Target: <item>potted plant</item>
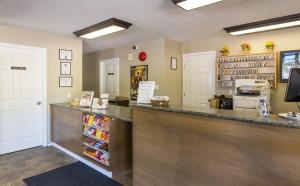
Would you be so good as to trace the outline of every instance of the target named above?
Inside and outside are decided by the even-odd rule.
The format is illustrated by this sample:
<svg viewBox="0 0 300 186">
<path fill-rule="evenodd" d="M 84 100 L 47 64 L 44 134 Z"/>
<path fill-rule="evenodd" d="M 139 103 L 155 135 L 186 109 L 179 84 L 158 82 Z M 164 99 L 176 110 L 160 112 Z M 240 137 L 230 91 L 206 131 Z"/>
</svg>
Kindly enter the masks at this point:
<svg viewBox="0 0 300 186">
<path fill-rule="evenodd" d="M 251 48 L 250 44 L 246 43 L 244 43 L 240 46 L 242 47 L 242 51 L 244 54 L 248 54 L 250 52 Z"/>
<path fill-rule="evenodd" d="M 267 47 L 268 52 L 273 52 L 274 50 L 274 46 L 275 46 L 273 41 L 268 41 L 265 43 L 266 49 Z"/>
<path fill-rule="evenodd" d="M 220 51 L 223 57 L 224 56 L 228 56 L 229 54 L 229 48 L 226 46 L 224 46 Z"/>
</svg>

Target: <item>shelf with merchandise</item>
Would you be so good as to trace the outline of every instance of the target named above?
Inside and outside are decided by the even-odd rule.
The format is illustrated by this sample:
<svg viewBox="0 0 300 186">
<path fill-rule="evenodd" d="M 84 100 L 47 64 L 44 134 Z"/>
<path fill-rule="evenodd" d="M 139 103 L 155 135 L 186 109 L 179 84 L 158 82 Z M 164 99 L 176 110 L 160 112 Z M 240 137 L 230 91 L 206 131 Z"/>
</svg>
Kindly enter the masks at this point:
<svg viewBox="0 0 300 186">
<path fill-rule="evenodd" d="M 248 54 L 242 55 L 222 56 L 217 59 L 217 64 L 216 73 L 217 77 L 218 87 L 227 88 L 234 87 L 234 79 L 249 79 L 268 80 L 272 89 L 277 87 L 277 56 L 275 52 L 273 53 L 268 53 Z"/>
</svg>

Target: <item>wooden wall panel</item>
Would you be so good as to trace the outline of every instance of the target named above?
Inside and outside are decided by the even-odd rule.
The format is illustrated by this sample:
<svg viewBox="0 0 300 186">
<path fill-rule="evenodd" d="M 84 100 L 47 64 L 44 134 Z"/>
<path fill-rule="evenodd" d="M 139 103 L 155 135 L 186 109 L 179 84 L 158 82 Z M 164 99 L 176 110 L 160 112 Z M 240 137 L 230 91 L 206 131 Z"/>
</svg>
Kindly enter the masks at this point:
<svg viewBox="0 0 300 186">
<path fill-rule="evenodd" d="M 120 174 L 129 170 L 132 170 L 132 123 L 115 119 L 114 120 L 113 118 L 112 123 L 110 130 L 110 142 L 109 146 L 110 156 L 111 170 L 112 168 L 113 177 L 117 177 Z"/>
<path fill-rule="evenodd" d="M 280 185 L 299 185 L 300 181 L 300 129 L 278 127 L 247 123 L 236 121 L 204 117 L 195 117 L 187 115 L 167 112 L 161 112 L 138 108 L 134 108 L 133 113 L 133 181 L 135 186 L 142 186 L 153 185 L 157 186 L 208 185 L 216 186 L 233 185 L 241 186 L 252 185 L 269 186 Z"/>
<path fill-rule="evenodd" d="M 79 111 L 64 108 L 51 106 L 51 141 L 61 146 L 78 155 L 82 155 L 82 133 L 81 112 Z"/>
</svg>

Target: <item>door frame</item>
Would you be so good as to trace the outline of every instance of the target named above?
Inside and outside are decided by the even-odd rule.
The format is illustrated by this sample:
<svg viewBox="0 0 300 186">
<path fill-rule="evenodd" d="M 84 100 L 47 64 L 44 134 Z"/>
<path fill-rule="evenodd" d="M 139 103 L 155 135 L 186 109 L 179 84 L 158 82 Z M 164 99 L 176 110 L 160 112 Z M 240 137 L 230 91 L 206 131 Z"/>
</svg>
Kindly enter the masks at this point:
<svg viewBox="0 0 300 186">
<path fill-rule="evenodd" d="M 117 70 L 118 74 L 117 91 L 117 95 L 121 94 L 120 93 L 120 58 L 113 58 L 111 59 L 99 60 L 99 84 L 100 84 L 99 88 L 99 92 L 101 95 L 102 85 L 103 87 L 102 80 L 102 70 L 101 66 L 103 66 L 100 64 L 106 63 L 110 63 L 112 61 L 116 62 L 118 66 Z"/>
<path fill-rule="evenodd" d="M 47 79 L 47 50 L 46 48 L 29 46 L 23 45 L 13 44 L 0 42 L 0 46 L 5 47 L 9 47 L 13 48 L 22 49 L 35 50 L 40 52 L 42 56 L 41 58 L 42 76 L 42 81 L 43 85 L 42 90 L 42 96 L 41 100 L 42 104 L 41 103 L 42 111 L 42 123 L 41 127 L 42 133 L 42 146 L 48 146 L 48 139 L 50 126 L 50 122 L 48 122 L 48 98 L 47 81 L 48 77 Z"/>
<path fill-rule="evenodd" d="M 182 105 L 184 105 L 185 93 L 185 75 L 186 67 L 185 69 L 185 64 L 187 63 L 185 59 L 187 58 L 185 57 L 200 55 L 204 55 L 211 54 L 215 56 L 215 59 L 216 59 L 217 55 L 217 52 L 215 51 L 205 51 L 203 52 L 199 52 L 183 54 L 182 67 L 183 71 L 182 72 L 182 97 L 183 95 L 182 101 Z M 211 65 L 212 69 L 213 69 L 212 73 L 213 77 L 212 82 L 212 96 L 214 96 L 216 92 L 216 61 L 214 60 Z"/>
</svg>

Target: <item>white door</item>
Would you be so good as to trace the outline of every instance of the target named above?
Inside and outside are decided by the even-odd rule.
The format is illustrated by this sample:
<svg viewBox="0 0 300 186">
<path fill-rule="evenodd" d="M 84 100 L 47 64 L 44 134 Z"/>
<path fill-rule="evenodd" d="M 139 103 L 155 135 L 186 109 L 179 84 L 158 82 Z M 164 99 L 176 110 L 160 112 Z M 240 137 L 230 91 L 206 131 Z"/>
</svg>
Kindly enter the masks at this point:
<svg viewBox="0 0 300 186">
<path fill-rule="evenodd" d="M 183 54 L 183 65 L 184 69 L 183 74 L 183 105 L 188 106 L 208 106 L 208 99 L 212 98 L 215 93 L 215 68 L 216 52 L 202 52 L 204 53 Z"/>
<path fill-rule="evenodd" d="M 100 62 L 100 93 L 109 93 L 109 98 L 112 99 L 119 95 L 119 59 L 117 58 L 113 59 L 112 59 L 101 61 Z"/>
<path fill-rule="evenodd" d="M 37 49 L 32 48 L 28 49 L 21 47 L 0 44 L 0 154 L 3 154 L 25 149 L 42 145 L 42 136 L 43 112 L 44 110 L 39 102 L 42 101 L 43 91 L 43 67 L 44 53 Z"/>
</svg>

